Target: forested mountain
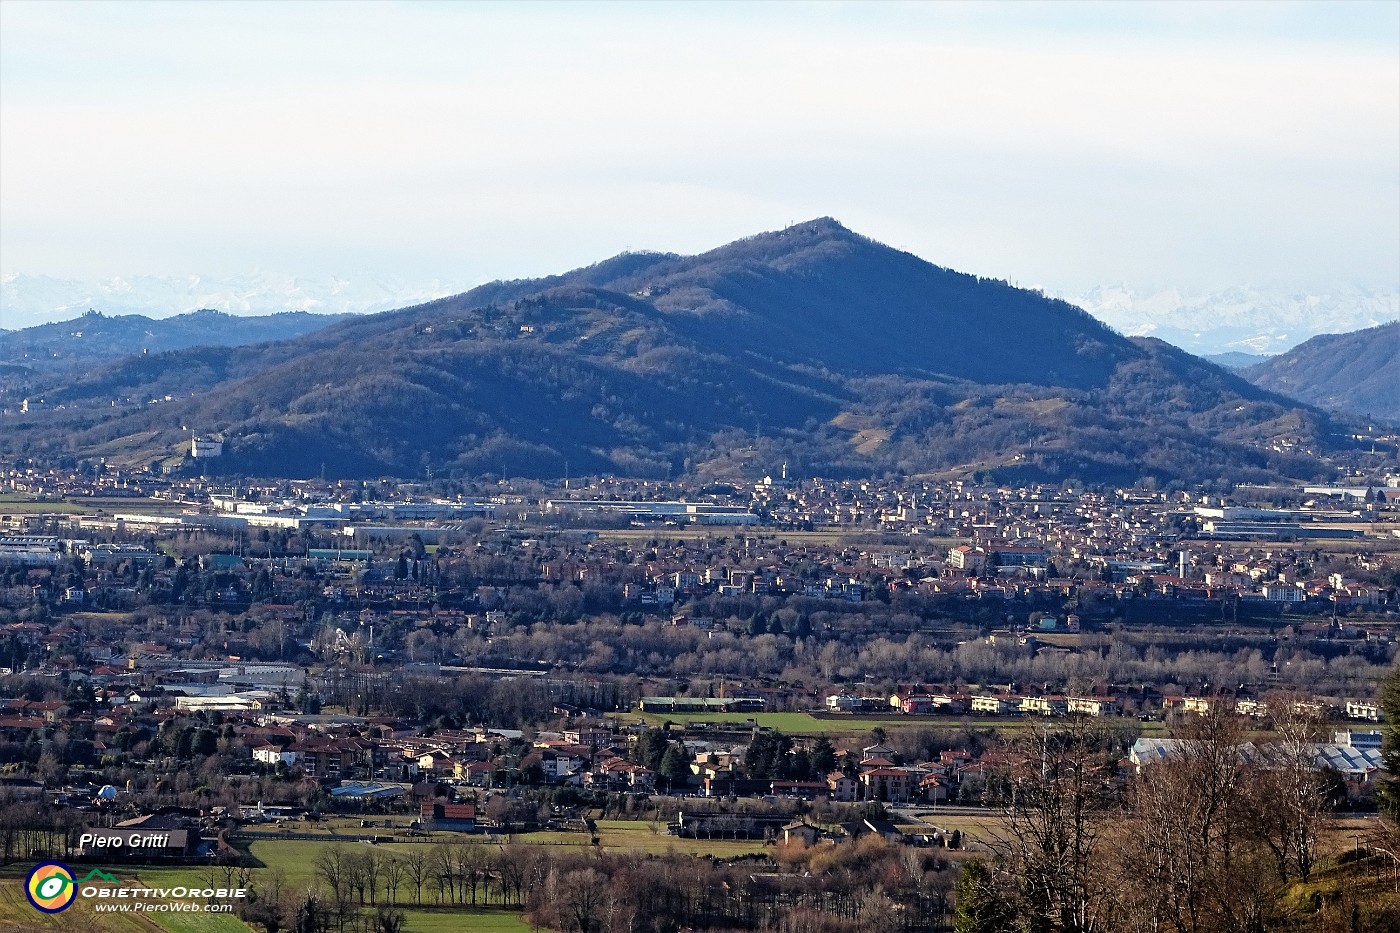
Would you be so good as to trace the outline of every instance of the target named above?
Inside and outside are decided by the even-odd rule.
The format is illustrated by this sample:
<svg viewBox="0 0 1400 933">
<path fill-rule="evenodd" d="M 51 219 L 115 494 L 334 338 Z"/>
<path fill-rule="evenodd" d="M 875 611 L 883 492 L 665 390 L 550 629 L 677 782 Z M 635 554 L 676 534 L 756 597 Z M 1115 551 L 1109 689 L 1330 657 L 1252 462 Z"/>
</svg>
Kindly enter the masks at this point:
<svg viewBox="0 0 1400 933">
<path fill-rule="evenodd" d="M 1245 370 L 1243 375 L 1258 386 L 1331 410 L 1400 423 L 1400 321 L 1349 333 L 1317 336 L 1287 352 Z"/>
<path fill-rule="evenodd" d="M 237 316 L 207 309 L 161 319 L 137 315 L 107 316 L 94 311 L 69 321 L 39 325 L 0 334 L 0 365 L 23 368 L 38 374 L 65 373 L 107 364 L 128 354 L 155 353 L 197 346 L 236 346 L 295 338 L 345 318 L 343 314 L 323 315 L 297 311 L 258 316 Z"/>
<path fill-rule="evenodd" d="M 739 241 L 695 257 L 630 253 L 553 278 L 496 283 L 417 307 L 346 320 L 297 339 L 254 347 L 197 349 L 137 357 L 27 395 L 43 398 L 44 415 L 8 414 L 0 441 L 5 453 L 149 458 L 175 450 L 182 427 L 225 434 L 227 455 L 209 468 L 252 474 L 347 476 L 494 473 L 558 477 L 568 470 L 659 476 L 684 472 L 755 477 L 786 461 L 796 473 L 846 475 L 893 471 L 1115 482 L 1317 476 L 1323 468 L 1311 455 L 1330 430 L 1323 414 L 1281 398 L 1157 340 L 1124 338 L 1073 306 L 998 282 L 953 272 L 856 235 L 831 219 L 823 219 Z"/>
<path fill-rule="evenodd" d="M 1232 352 L 1205 355 L 1201 357 L 1214 364 L 1230 370 L 1238 371 L 1263 362 L 1270 357 L 1263 355 L 1232 351 Z"/>
</svg>

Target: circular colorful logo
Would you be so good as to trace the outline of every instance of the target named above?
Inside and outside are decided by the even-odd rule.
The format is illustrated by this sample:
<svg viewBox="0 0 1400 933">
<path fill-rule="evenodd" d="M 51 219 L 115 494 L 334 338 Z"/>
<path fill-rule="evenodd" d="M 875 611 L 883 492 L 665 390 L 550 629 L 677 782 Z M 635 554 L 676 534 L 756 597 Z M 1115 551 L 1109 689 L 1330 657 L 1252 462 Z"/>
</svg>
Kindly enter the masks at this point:
<svg viewBox="0 0 1400 933">
<path fill-rule="evenodd" d="M 71 870 L 63 863 L 50 861 L 35 866 L 28 875 L 26 882 L 26 894 L 31 904 L 38 910 L 48 913 L 58 913 L 69 907 L 76 897 L 75 880 Z"/>
</svg>

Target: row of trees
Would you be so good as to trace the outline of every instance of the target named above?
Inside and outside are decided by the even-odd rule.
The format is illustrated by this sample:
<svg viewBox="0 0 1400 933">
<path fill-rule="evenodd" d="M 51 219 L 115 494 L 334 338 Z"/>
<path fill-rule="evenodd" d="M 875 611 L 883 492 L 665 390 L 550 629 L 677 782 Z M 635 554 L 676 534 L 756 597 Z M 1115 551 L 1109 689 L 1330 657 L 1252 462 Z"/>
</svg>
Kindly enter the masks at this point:
<svg viewBox="0 0 1400 933">
<path fill-rule="evenodd" d="M 1004 829 L 991 844 L 992 856 L 967 863 L 958 884 L 957 932 L 962 933 L 1100 933 L 1129 929 L 1185 933 L 1263 933 L 1267 931 L 1318 929 L 1316 913 L 1284 895 L 1293 884 L 1310 882 L 1318 867 L 1320 838 L 1327 825 L 1330 806 L 1346 795 L 1339 776 L 1316 766 L 1313 724 L 1300 717 L 1281 719 L 1268 741 L 1253 740 L 1241 719 L 1223 711 L 1192 719 L 1160 760 L 1147 764 L 1127 783 L 1116 780 L 1116 748 L 1088 719 L 1034 731 L 1017 740 L 1005 772 L 988 788 L 1005 810 Z M 1400 923 L 1400 916 L 1378 906 L 1366 917 L 1358 906 L 1358 923 Z"/>
<path fill-rule="evenodd" d="M 1363 642 L 1306 646 L 1280 641 L 1271 633 L 1220 638 L 1211 643 L 1174 644 L 1178 632 L 1133 630 L 1111 631 L 1090 651 L 1070 655 L 1035 653 L 977 639 L 978 628 L 953 628 L 961 643 L 949 646 L 946 635 L 929 635 L 931 623 L 914 614 L 890 613 L 874 616 L 820 612 L 805 616 L 779 609 L 761 618 L 766 633 L 776 624 L 783 634 L 754 634 L 752 625 L 759 617 L 718 616 L 714 632 L 652 621 L 633 625 L 617 617 L 596 617 L 581 625 L 542 621 L 512 627 L 488 636 L 464 629 L 448 634 L 415 633 L 414 654 L 422 661 L 451 655 L 468 664 L 499 667 L 521 657 L 602 675 L 777 677 L 787 680 L 841 681 L 868 678 L 886 682 L 1041 683 L 1141 683 L 1186 686 L 1195 684 L 1239 682 L 1241 672 L 1254 683 L 1281 678 L 1289 688 L 1345 694 L 1373 684 L 1382 677 L 1390 655 Z M 793 635 L 805 625 L 815 636 L 804 638 Z M 1005 613 L 988 622 L 1006 624 Z"/>
<path fill-rule="evenodd" d="M 501 906 L 523 907 L 530 886 L 541 884 L 546 869 L 541 862 L 545 852 L 538 847 L 514 844 L 503 847 L 474 843 L 417 845 L 402 855 L 370 848 L 335 845 L 322 849 L 316 859 L 313 882 L 305 888 L 292 890 L 281 871 L 255 872 L 229 865 L 211 871 L 238 875 L 239 886 L 250 889 L 250 897 L 239 906 L 242 919 L 271 933 L 292 929 L 296 933 L 399 933 L 405 922 L 401 907 L 479 905 L 494 899 Z"/>
<path fill-rule="evenodd" d="M 892 845 L 871 834 L 856 841 L 806 848 L 799 844 L 779 845 L 774 855 L 784 872 L 755 873 L 752 866 L 676 854 L 602 853 L 517 844 L 448 843 L 419 845 L 402 854 L 357 847 L 328 847 L 318 856 L 312 886 L 293 891 L 280 871 L 254 872 L 232 866 L 210 869 L 210 883 L 250 888 L 251 896 L 241 908 L 241 918 L 269 933 L 290 930 L 300 933 L 399 933 L 403 928 L 403 908 L 497 905 L 522 909 L 533 927 L 575 933 L 630 933 L 686 929 L 756 929 L 813 933 L 930 933 L 941 928 L 949 911 L 954 872 L 947 860 L 929 852 Z"/>
</svg>

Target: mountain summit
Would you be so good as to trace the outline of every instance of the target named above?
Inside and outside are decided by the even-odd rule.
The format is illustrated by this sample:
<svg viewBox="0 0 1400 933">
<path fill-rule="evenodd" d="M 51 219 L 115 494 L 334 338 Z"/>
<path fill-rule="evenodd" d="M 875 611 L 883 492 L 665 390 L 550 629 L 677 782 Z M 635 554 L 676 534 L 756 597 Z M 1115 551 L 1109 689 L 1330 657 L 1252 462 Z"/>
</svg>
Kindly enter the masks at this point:
<svg viewBox="0 0 1400 933">
<path fill-rule="evenodd" d="M 951 271 L 858 235 L 831 218 L 822 218 L 741 240 L 693 257 L 660 256 L 638 257 L 636 263 L 617 268 L 623 257 L 553 279 L 481 288 L 464 296 L 466 306 L 483 300 L 520 300 L 544 284 L 598 287 L 644 299 L 667 317 L 668 326 L 716 351 L 755 354 L 791 365 L 820 365 L 850 373 L 900 373 L 998 383 L 1015 382 L 1086 387 L 1103 383 L 1116 365 L 1140 352 L 1078 308 L 1008 284 Z"/>
<path fill-rule="evenodd" d="M 123 360 L 72 383 L 25 386 L 27 397 L 42 397 L 46 415 L 8 415 L 0 446 L 140 461 L 177 450 L 183 426 L 224 435 L 226 455 L 208 467 L 247 474 L 343 476 L 500 473 L 541 476 L 601 472 L 656 476 L 685 472 L 755 477 L 785 461 L 807 474 L 850 475 L 895 471 L 1019 479 L 1132 481 L 1317 476 L 1322 468 L 1308 453 L 1327 434 L 1326 417 L 1156 341 L 1123 338 L 1076 307 L 1009 284 L 952 271 L 860 236 L 828 217 L 740 240 L 694 257 L 635 252 L 549 278 L 495 283 L 412 308 L 344 321 L 295 339 L 243 348 L 199 348 Z"/>
</svg>

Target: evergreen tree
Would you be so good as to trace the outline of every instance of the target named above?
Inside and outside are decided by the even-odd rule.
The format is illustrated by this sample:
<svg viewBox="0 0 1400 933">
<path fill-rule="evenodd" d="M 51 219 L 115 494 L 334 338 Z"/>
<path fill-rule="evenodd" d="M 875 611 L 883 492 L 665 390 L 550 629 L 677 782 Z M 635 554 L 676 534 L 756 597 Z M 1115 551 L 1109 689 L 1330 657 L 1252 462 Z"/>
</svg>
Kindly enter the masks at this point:
<svg viewBox="0 0 1400 933">
<path fill-rule="evenodd" d="M 83 681 L 73 681 L 69 686 L 65 696 L 65 701 L 73 713 L 80 713 L 91 709 L 95 702 L 95 694 L 91 685 Z"/>
<path fill-rule="evenodd" d="M 251 599 L 255 602 L 267 602 L 271 600 L 274 594 L 272 578 L 266 569 L 262 567 L 254 576 L 251 588 Z"/>
<path fill-rule="evenodd" d="M 308 676 L 304 678 L 297 697 L 297 708 L 304 714 L 318 714 L 321 709 L 321 702 L 319 697 L 313 690 Z"/>
<path fill-rule="evenodd" d="M 1382 754 L 1383 768 L 1391 777 L 1382 781 L 1378 789 L 1378 794 L 1383 808 L 1392 820 L 1400 823 L 1400 661 L 1397 662 L 1381 687 L 1380 703 L 1385 720 L 1382 738 Z"/>
<path fill-rule="evenodd" d="M 813 767 L 810 753 L 804 748 L 799 748 L 788 758 L 789 768 L 789 775 L 793 780 L 808 781 L 813 779 Z"/>
<path fill-rule="evenodd" d="M 677 742 L 668 746 L 661 760 L 658 774 L 666 781 L 667 790 L 672 790 L 678 786 L 685 786 L 692 774 L 690 767 L 691 757 L 683 742 Z"/>
<path fill-rule="evenodd" d="M 654 771 L 661 773 L 663 759 L 667 752 L 669 747 L 668 733 L 662 729 L 648 729 L 638 738 L 635 760 Z"/>
<path fill-rule="evenodd" d="M 836 764 L 835 748 L 824 733 L 816 741 L 813 746 L 811 756 L 812 767 L 817 776 L 821 778 L 835 770 Z"/>
<path fill-rule="evenodd" d="M 175 747 L 175 757 L 181 759 L 188 759 L 192 756 L 193 738 L 194 731 L 193 728 L 186 728 L 180 732 Z"/>
<path fill-rule="evenodd" d="M 191 748 L 192 754 L 198 756 L 207 756 L 217 753 L 217 733 L 211 729 L 200 729 L 194 735 Z"/>
<path fill-rule="evenodd" d="M 955 888 L 954 933 L 1003 933 L 1014 928 L 1014 914 L 1009 904 L 995 888 L 990 870 L 982 860 L 973 858 L 965 862 Z"/>
<path fill-rule="evenodd" d="M 774 731 L 755 735 L 745 752 L 744 761 L 745 769 L 750 778 L 780 778 L 786 775 L 789 769 L 788 754 L 792 747 L 792 739 L 783 733 Z"/>
</svg>

